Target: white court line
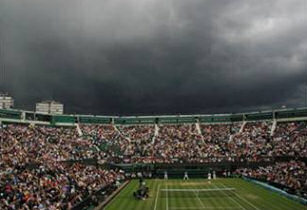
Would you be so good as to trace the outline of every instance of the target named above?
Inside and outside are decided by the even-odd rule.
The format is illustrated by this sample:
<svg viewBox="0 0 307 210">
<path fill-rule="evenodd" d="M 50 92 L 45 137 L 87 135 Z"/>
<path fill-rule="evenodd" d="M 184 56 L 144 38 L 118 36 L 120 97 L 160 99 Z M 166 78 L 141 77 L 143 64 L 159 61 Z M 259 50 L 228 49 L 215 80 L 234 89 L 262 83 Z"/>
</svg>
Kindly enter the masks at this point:
<svg viewBox="0 0 307 210">
<path fill-rule="evenodd" d="M 196 192 L 195 190 L 194 192 L 202 207 L 205 208 L 206 207 L 199 197 L 197 193 Z"/>
<path fill-rule="evenodd" d="M 168 210 L 169 209 L 168 204 L 168 190 L 166 193 L 166 210 Z M 167 183 L 166 185 L 166 189 L 168 189 Z"/>
<path fill-rule="evenodd" d="M 242 209 L 246 210 L 246 208 L 245 208 L 238 202 L 230 196 L 225 193 L 226 192 L 220 191 L 223 193 L 233 201 L 237 204 L 238 204 L 238 206 Z M 212 182 L 213 185 L 219 187 L 216 185 Z M 225 186 L 224 185 L 224 187 L 225 187 Z"/>
<path fill-rule="evenodd" d="M 159 193 L 160 188 L 160 184 L 159 183 L 158 187 L 155 200 L 154 210 L 156 210 L 157 206 L 158 195 Z"/>
<path fill-rule="evenodd" d="M 254 205 L 244 198 L 236 193 L 235 194 L 236 196 L 247 203 L 254 208 L 258 210 L 261 210 L 259 208 Z"/>
<path fill-rule="evenodd" d="M 258 210 L 260 210 L 260 209 L 251 203 L 247 200 L 241 196 L 239 195 L 235 192 L 236 193 L 234 193 L 236 197 L 237 195 L 237 197 L 245 202 L 254 208 Z M 221 185 L 225 186 L 222 182 Z"/>
<path fill-rule="evenodd" d="M 210 196 L 208 196 L 208 200 L 212 202 L 212 204 L 216 203 L 216 200 Z M 215 206 L 207 206 L 211 208 Z M 211 186 L 210 180 L 209 182 L 206 183 L 210 183 Z M 206 189 L 208 189 L 207 187 Z"/>
</svg>

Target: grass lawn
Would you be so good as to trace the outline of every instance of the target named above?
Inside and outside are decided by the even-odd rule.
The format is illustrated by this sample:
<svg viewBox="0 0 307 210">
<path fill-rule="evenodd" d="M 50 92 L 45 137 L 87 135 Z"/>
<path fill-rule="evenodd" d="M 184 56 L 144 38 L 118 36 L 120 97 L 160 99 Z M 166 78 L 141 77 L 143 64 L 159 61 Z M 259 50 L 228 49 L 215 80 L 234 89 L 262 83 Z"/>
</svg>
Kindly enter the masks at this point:
<svg viewBox="0 0 307 210">
<path fill-rule="evenodd" d="M 135 199 L 132 195 L 134 191 L 138 189 L 138 180 L 134 180 L 119 193 L 109 204 L 105 209 L 108 210 L 203 210 L 209 209 L 213 210 L 217 209 L 221 210 L 225 209 L 236 210 L 289 210 L 307 210 L 307 206 L 303 205 L 279 195 L 275 192 L 269 191 L 259 186 L 241 179 L 218 179 L 209 181 L 205 179 L 193 179 L 188 181 L 178 180 L 180 179 L 161 180 L 155 179 L 157 180 L 145 180 L 150 190 L 150 198 L 144 201 Z"/>
</svg>

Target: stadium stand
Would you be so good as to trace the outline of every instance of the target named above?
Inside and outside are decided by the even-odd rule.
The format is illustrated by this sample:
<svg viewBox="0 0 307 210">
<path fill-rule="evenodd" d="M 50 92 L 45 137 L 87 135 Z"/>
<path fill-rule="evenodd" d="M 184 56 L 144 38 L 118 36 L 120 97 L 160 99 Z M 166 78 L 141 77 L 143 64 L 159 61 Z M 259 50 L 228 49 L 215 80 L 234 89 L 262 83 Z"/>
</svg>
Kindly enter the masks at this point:
<svg viewBox="0 0 307 210">
<path fill-rule="evenodd" d="M 307 140 L 306 112 L 301 110 L 295 111 L 284 110 L 279 112 L 269 113 L 250 113 L 241 115 L 215 116 L 196 116 L 182 117 L 178 116 L 121 118 L 107 117 L 81 116 L 37 116 L 33 112 L 27 120 L 27 114 L 20 111 L 11 111 L 7 112 L 2 110 L 0 117 L 0 170 L 0 209 L 81 209 L 90 205 L 97 205 L 97 192 L 103 191 L 104 198 L 115 190 L 117 181 L 124 181 L 129 174 L 122 171 L 120 167 L 113 167 L 122 164 L 147 164 L 146 172 L 158 176 L 157 170 L 163 171 L 158 164 L 210 164 L 210 167 L 217 167 L 221 164 L 226 163 L 227 169 L 238 175 L 261 180 L 274 184 L 281 188 L 286 188 L 288 192 L 307 197 Z M 273 123 L 277 116 L 282 116 L 276 124 Z M 226 167 L 221 167 L 220 171 L 224 171 Z M 48 120 L 43 123 L 40 119 Z M 154 167 L 148 168 L 149 164 Z"/>
</svg>

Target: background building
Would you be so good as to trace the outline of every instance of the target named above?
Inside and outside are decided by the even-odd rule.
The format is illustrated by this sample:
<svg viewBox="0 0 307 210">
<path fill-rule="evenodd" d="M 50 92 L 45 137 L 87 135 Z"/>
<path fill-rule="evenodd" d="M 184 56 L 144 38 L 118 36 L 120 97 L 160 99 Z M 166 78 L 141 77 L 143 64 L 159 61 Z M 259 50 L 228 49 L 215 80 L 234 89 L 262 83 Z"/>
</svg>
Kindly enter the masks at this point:
<svg viewBox="0 0 307 210">
<path fill-rule="evenodd" d="M 14 104 L 14 101 L 12 97 L 7 94 L 0 93 L 0 109 L 8 109 L 13 108 Z"/>
<path fill-rule="evenodd" d="M 58 102 L 54 101 L 43 101 L 39 103 L 36 103 L 36 112 L 40 113 L 49 114 L 63 114 L 64 112 L 64 105 Z"/>
</svg>

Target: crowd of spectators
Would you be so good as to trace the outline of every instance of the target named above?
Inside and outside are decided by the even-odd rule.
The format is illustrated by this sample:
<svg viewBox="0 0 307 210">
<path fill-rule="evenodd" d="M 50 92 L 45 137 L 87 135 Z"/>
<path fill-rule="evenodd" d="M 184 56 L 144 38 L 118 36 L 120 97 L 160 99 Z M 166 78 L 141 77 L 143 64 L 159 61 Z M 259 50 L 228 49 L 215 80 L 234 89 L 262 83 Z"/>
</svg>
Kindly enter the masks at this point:
<svg viewBox="0 0 307 210">
<path fill-rule="evenodd" d="M 260 122 L 250 122 L 246 123 L 242 131 L 235 134 L 232 139 L 229 143 L 228 146 L 233 155 L 243 160 L 254 161 L 263 160 L 263 157 L 271 157 L 272 149 L 272 144 L 270 143 L 272 123 L 265 121 Z"/>
<path fill-rule="evenodd" d="M 121 126 L 117 127 L 112 125 L 80 125 L 84 138 L 90 138 L 95 145 L 97 149 L 102 154 L 97 157 L 103 160 L 107 160 L 110 162 L 122 162 L 126 163 L 137 162 L 144 162 L 151 157 L 150 153 L 149 153 L 154 134 L 154 126 Z"/>
<path fill-rule="evenodd" d="M 242 126 L 242 123 L 200 124 L 197 128 L 196 124 L 159 125 L 157 134 L 153 125 L 138 125 L 120 126 L 116 127 L 111 125 L 81 125 L 84 135 L 90 134 L 100 145 L 106 145 L 103 151 L 107 151 L 109 160 L 128 163 L 157 163 L 192 162 L 248 161 L 252 162 L 267 161 L 279 156 L 302 157 L 307 157 L 307 131 L 305 123 L 299 122 L 278 123 L 274 132 L 272 134 L 272 129 L 273 123 L 269 121 L 263 121 L 259 122 L 248 122 Z"/>
<path fill-rule="evenodd" d="M 115 182 L 118 177 L 118 172 L 100 169 L 95 166 L 87 166 L 80 164 L 69 165 L 64 163 L 54 163 L 53 166 L 49 165 L 40 165 L 34 168 L 24 167 L 16 167 L 11 171 L 5 173 L 1 173 L 0 178 L 1 193 L 0 196 L 0 209 L 71 209 L 83 201 L 89 196 L 96 192 L 108 184 Z"/>
<path fill-rule="evenodd" d="M 141 125 L 137 126 L 119 126 L 118 128 L 120 132 L 124 135 L 126 139 L 128 139 L 130 147 L 128 148 L 130 149 L 129 156 L 124 160 L 127 162 L 150 162 L 151 158 L 151 147 L 153 140 L 154 142 L 155 126 L 153 125 Z"/>
<path fill-rule="evenodd" d="M 273 154 L 276 156 L 284 156 L 303 157 L 307 157 L 307 127 L 306 122 L 284 122 L 282 123 L 278 123 L 272 139 L 274 146 Z"/>
<path fill-rule="evenodd" d="M 95 159 L 100 163 L 208 163 L 226 161 L 246 161 L 255 162 L 274 159 L 275 157 L 300 158 L 307 158 L 307 127 L 305 122 L 287 122 L 277 123 L 275 130 L 273 122 L 267 121 L 259 122 L 206 124 L 138 125 L 98 125 L 80 124 L 80 131 L 75 127 L 54 127 L 20 124 L 0 125 L 0 197 L 1 201 L 0 209 L 11 209 L 18 208 L 29 209 L 33 208 L 44 209 L 68 209 L 80 202 L 86 197 L 103 186 L 112 183 L 122 175 L 117 172 L 101 169 L 94 166 L 86 166 L 78 163 L 73 165 L 66 164 L 67 161 L 79 161 L 87 159 Z M 306 176 L 306 166 L 301 163 L 289 162 L 255 170 L 247 169 L 242 169 L 237 173 L 246 174 L 255 177 L 262 176 L 266 179 L 297 189 L 306 188 L 306 184 L 303 180 Z"/>
<path fill-rule="evenodd" d="M 270 183 L 275 183 L 295 191 L 295 193 L 299 194 L 307 198 L 307 167 L 305 162 L 299 161 L 291 161 L 287 162 L 278 162 L 273 165 L 268 166 L 264 167 L 259 167 L 255 169 L 245 168 L 237 169 L 234 173 L 248 177 L 255 178 L 260 180 L 264 180 Z"/>
<path fill-rule="evenodd" d="M 201 135 L 197 131 L 195 126 L 191 125 L 165 125 L 159 127 L 159 132 L 152 147 L 152 155 L 155 161 L 161 163 L 168 163 L 182 161 L 196 162 L 197 161 L 201 162 L 204 157 L 205 159 L 206 151 L 205 153 L 206 147 Z"/>
<path fill-rule="evenodd" d="M 209 163 L 210 162 L 215 161 L 233 161 L 237 160 L 237 152 L 232 151 L 230 146 L 233 139 L 233 136 L 239 132 L 242 125 L 241 123 L 234 123 L 232 124 L 222 124 L 202 125 L 200 126 L 202 135 L 205 142 L 209 151 L 208 156 L 210 159 Z"/>
<path fill-rule="evenodd" d="M 99 154 L 97 158 L 102 160 L 111 159 L 119 159 L 122 161 L 124 157 L 130 153 L 132 153 L 131 144 L 129 143 L 129 139 L 124 137 L 115 126 L 111 125 L 81 125 L 80 127 L 82 131 L 83 135 L 83 138 L 90 139 L 92 143 L 95 147 Z"/>
<path fill-rule="evenodd" d="M 91 139 L 84 139 L 78 136 L 75 128 L 17 125 L 10 125 L 0 126 L 0 209 L 71 209 L 86 198 L 104 186 L 114 183 L 118 179 L 124 177 L 118 172 L 102 169 L 95 166 L 82 165 L 78 163 L 71 165 L 65 161 L 84 159 L 84 157 L 92 157 L 89 153 L 94 153 L 91 149 Z"/>
</svg>

